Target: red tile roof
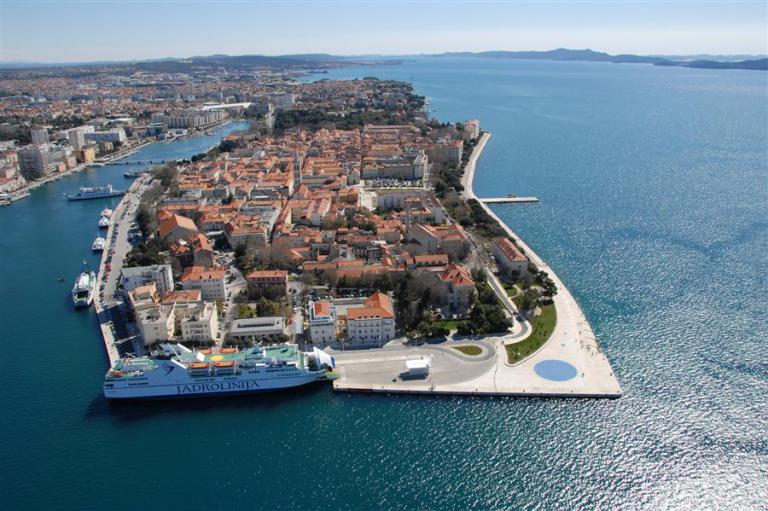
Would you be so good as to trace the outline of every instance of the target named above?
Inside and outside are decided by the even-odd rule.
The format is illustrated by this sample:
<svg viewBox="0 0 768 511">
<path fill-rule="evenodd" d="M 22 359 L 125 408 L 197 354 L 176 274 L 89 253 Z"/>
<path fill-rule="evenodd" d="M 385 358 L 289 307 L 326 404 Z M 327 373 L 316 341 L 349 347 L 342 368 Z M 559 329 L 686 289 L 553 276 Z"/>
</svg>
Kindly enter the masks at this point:
<svg viewBox="0 0 768 511">
<path fill-rule="evenodd" d="M 282 270 L 256 270 L 251 272 L 247 275 L 247 279 L 273 278 L 287 278 L 289 272 Z"/>
<path fill-rule="evenodd" d="M 183 282 L 188 281 L 211 280 L 223 280 L 226 276 L 226 270 L 222 268 L 214 269 L 206 269 L 200 266 L 191 266 L 185 270 L 180 279 Z"/>
<path fill-rule="evenodd" d="M 519 250 L 517 246 L 512 243 L 509 239 L 505 238 L 496 238 L 496 244 L 505 256 L 512 261 L 524 262 L 528 260 L 526 256 Z"/>
<path fill-rule="evenodd" d="M 451 283 L 456 286 L 474 286 L 474 282 L 471 277 L 468 271 L 462 266 L 454 263 L 447 267 L 439 276 L 442 281 Z"/>
<path fill-rule="evenodd" d="M 366 307 L 347 309 L 347 319 L 350 320 L 374 318 L 379 319 L 394 318 L 394 311 L 391 298 L 387 295 L 380 292 L 376 292 L 364 302 Z"/>
<path fill-rule="evenodd" d="M 176 228 L 179 227 L 193 231 L 197 231 L 197 228 L 193 221 L 189 218 L 178 215 L 170 215 L 167 219 L 161 220 L 158 229 L 160 236 L 165 237 Z"/>
</svg>

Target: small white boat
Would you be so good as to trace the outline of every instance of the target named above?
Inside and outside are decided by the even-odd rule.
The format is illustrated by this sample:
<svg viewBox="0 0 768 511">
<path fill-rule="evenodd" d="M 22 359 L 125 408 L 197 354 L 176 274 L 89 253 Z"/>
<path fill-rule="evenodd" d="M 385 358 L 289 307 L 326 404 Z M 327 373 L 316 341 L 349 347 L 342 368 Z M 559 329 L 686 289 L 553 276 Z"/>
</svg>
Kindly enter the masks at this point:
<svg viewBox="0 0 768 511">
<path fill-rule="evenodd" d="M 75 308 L 89 307 L 93 301 L 94 290 L 95 286 L 96 276 L 93 271 L 83 271 L 78 277 L 72 289 L 71 294 Z"/>
<path fill-rule="evenodd" d="M 105 208 L 105 209 L 101 211 L 100 216 L 109 218 L 112 216 L 113 212 L 114 211 L 108 208 Z"/>
<path fill-rule="evenodd" d="M 105 247 L 106 241 L 105 239 L 101 237 L 97 237 L 94 241 L 92 245 L 92 251 L 97 252 L 103 251 L 104 247 Z"/>
<path fill-rule="evenodd" d="M 110 225 L 110 218 L 102 216 L 99 220 L 98 223 L 98 227 L 101 228 L 108 228 Z"/>
</svg>

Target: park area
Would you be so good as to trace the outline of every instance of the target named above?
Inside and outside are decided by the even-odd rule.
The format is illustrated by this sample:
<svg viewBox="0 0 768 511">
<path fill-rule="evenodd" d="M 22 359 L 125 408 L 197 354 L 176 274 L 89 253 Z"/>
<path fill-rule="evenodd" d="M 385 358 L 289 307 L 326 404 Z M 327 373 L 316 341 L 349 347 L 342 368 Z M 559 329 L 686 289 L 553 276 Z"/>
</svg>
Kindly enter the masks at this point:
<svg viewBox="0 0 768 511">
<path fill-rule="evenodd" d="M 555 329 L 557 318 L 554 304 L 541 306 L 541 313 L 533 318 L 530 322 L 532 330 L 531 334 L 525 339 L 519 342 L 505 345 L 508 363 L 513 364 L 519 362 L 531 354 L 537 351 L 549 338 Z"/>
</svg>

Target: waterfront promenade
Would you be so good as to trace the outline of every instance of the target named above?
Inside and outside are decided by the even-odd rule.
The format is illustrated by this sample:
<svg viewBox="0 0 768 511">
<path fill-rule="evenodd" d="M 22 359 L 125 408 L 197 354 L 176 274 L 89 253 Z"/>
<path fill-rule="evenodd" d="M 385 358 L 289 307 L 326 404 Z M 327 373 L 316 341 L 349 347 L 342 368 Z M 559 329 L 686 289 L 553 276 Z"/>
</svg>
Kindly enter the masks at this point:
<svg viewBox="0 0 768 511">
<path fill-rule="evenodd" d="M 44 178 L 28 182 L 25 186 L 15 191 L 10 193 L 10 199 L 2 205 L 11 205 L 15 202 L 29 196 L 30 192 L 47 184 L 79 172 L 90 166 L 102 166 L 128 156 L 155 142 L 148 140 L 109 155 L 103 159 L 98 159 L 90 164 L 81 164 L 66 171 L 49 175 Z"/>
<path fill-rule="evenodd" d="M 529 323 L 517 324 L 509 334 L 472 339 L 449 340 L 442 343 L 408 346 L 396 341 L 382 349 L 359 352 L 335 353 L 340 377 L 333 383 L 336 391 L 396 393 L 467 395 L 494 395 L 536 397 L 618 398 L 622 395 L 621 387 L 587 320 L 577 302 L 553 270 L 479 199 L 479 204 L 495 219 L 526 253 L 530 260 L 541 270 L 546 271 L 558 287 L 558 292 L 554 299 L 557 321 L 555 328 L 547 342 L 533 354 L 513 365 L 507 362 L 506 346 L 522 341 L 531 333 Z M 465 199 L 477 199 L 472 186 L 477 162 L 491 135 L 485 132 L 476 146 L 466 166 L 462 181 Z M 430 374 L 426 379 L 410 379 L 402 377 L 407 359 L 428 358 L 433 362 Z M 468 344 L 480 346 L 483 354 L 474 357 L 465 355 L 452 348 Z M 542 369 L 552 364 L 559 364 L 572 370 L 572 374 L 550 376 Z M 491 286 L 507 308 L 511 302 L 506 295 L 499 296 L 497 278 L 488 272 Z M 366 359 L 365 365 L 359 363 L 360 359 Z"/>
<path fill-rule="evenodd" d="M 126 306 L 117 296 L 117 288 L 123 261 L 132 247 L 128 239 L 128 232 L 136 214 L 142 194 L 152 179 L 151 174 L 140 177 L 133 183 L 112 214 L 112 221 L 106 235 L 106 242 L 98 270 L 94 303 L 106 352 L 111 365 L 126 352 L 135 352 L 133 341 L 136 337 L 126 329 Z"/>
</svg>

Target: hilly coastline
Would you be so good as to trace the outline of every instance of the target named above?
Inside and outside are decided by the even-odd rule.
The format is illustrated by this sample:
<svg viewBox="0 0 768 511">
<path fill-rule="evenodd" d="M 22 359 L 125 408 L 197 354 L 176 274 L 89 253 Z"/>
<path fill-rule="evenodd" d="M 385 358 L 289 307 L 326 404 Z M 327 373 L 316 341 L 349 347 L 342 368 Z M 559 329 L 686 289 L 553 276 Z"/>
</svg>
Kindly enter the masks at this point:
<svg viewBox="0 0 768 511">
<path fill-rule="evenodd" d="M 545 51 L 495 51 L 473 52 L 450 52 L 434 55 L 441 57 L 480 57 L 506 59 L 524 59 L 570 61 L 582 61 L 620 63 L 638 63 L 662 66 L 669 66 L 710 69 L 768 70 L 768 58 L 762 58 L 749 60 L 729 61 L 706 59 L 687 60 L 671 59 L 659 56 L 646 56 L 627 54 L 612 55 L 604 52 L 600 52 L 589 49 L 579 50 L 560 48 L 555 50 Z"/>
</svg>

